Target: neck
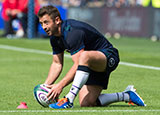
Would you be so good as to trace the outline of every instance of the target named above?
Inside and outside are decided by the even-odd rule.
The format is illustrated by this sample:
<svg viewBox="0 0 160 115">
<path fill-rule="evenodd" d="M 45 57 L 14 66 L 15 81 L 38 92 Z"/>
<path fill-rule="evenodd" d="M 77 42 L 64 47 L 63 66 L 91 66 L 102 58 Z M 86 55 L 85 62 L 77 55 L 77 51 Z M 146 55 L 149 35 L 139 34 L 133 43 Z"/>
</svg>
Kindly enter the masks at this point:
<svg viewBox="0 0 160 115">
<path fill-rule="evenodd" d="M 53 36 L 60 37 L 61 37 L 61 25 L 59 25 L 57 34 L 56 34 Z"/>
</svg>

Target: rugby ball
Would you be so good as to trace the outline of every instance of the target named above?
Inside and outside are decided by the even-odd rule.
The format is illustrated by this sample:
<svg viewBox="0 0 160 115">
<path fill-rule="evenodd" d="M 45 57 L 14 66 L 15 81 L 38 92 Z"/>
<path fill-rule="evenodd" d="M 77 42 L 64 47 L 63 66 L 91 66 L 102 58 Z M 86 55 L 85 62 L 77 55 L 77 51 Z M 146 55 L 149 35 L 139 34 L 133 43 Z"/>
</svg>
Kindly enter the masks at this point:
<svg viewBox="0 0 160 115">
<path fill-rule="evenodd" d="M 41 84 L 37 85 L 34 89 L 34 97 L 39 104 L 44 107 L 49 107 L 49 104 L 57 102 L 55 101 L 57 100 L 50 101 L 52 100 L 48 100 L 47 95 L 50 90 L 51 89 L 47 88 L 45 84 Z"/>
</svg>

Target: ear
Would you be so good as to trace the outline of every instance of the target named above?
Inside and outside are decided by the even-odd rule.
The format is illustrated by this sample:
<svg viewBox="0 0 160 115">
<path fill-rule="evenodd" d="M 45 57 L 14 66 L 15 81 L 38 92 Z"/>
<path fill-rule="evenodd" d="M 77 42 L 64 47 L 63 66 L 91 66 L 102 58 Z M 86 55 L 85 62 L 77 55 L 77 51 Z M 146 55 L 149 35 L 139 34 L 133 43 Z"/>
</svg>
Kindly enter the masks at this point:
<svg viewBox="0 0 160 115">
<path fill-rule="evenodd" d="M 58 15 L 55 19 L 55 24 L 59 25 L 61 22 L 60 16 L 59 18 Z"/>
</svg>

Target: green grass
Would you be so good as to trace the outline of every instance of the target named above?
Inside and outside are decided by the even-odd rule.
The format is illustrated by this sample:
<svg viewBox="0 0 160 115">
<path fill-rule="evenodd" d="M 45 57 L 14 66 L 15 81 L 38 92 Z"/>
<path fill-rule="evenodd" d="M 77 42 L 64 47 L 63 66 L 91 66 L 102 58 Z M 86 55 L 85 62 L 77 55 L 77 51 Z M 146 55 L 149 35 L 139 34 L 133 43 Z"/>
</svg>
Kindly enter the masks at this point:
<svg viewBox="0 0 160 115">
<path fill-rule="evenodd" d="M 0 111 L 5 110 L 16 110 L 16 108 L 22 101 L 27 102 L 29 109 L 27 110 L 52 110 L 48 108 L 42 108 L 35 100 L 33 96 L 33 89 L 36 85 L 44 82 L 47 76 L 50 65 L 52 61 L 52 55 L 38 54 L 8 50 L 0 48 L 0 86 L 1 90 L 0 95 Z M 107 107 L 98 107 L 80 108 L 77 97 L 74 104 L 74 108 L 68 110 L 97 110 L 101 111 L 106 110 L 159 110 L 154 112 L 148 111 L 144 112 L 140 111 L 134 112 L 130 112 L 129 114 L 146 114 L 150 115 L 155 114 L 160 114 L 160 101 L 159 102 L 160 92 L 159 85 L 160 79 L 160 70 L 153 70 L 141 68 L 137 68 L 123 65 L 119 65 L 117 69 L 111 75 L 108 90 L 104 90 L 103 93 L 111 93 L 123 91 L 127 85 L 133 84 L 136 88 L 138 93 L 142 96 L 146 103 L 148 107 L 140 107 L 136 106 L 130 107 L 125 102 L 117 103 L 113 104 Z M 117 40 L 113 39 L 109 39 L 112 44 L 119 49 L 121 61 L 151 66 L 160 67 L 160 42 L 152 42 L 148 39 L 134 38 L 124 38 Z M 26 48 L 42 50 L 47 51 L 51 51 L 49 40 L 41 39 L 35 39 L 31 40 L 25 39 L 0 39 L 0 45 L 7 45 Z M 60 112 L 53 113 L 49 112 L 45 113 L 34 113 L 28 112 L 22 114 L 31 115 L 30 114 L 36 115 L 42 114 L 77 114 L 75 115 L 82 114 L 87 115 L 108 114 L 117 114 L 121 115 L 129 113 L 123 111 L 119 112 L 77 112 L 73 113 L 65 112 Z M 65 62 L 64 67 L 62 74 L 58 80 L 60 80 L 67 72 L 71 66 L 72 62 L 70 58 L 65 58 Z M 66 95 L 70 88 L 68 85 L 63 91 L 60 97 Z M 17 115 L 21 115 L 22 113 L 11 113 Z M 10 113 L 4 113 L 0 112 L 0 114 L 12 114 Z"/>
</svg>

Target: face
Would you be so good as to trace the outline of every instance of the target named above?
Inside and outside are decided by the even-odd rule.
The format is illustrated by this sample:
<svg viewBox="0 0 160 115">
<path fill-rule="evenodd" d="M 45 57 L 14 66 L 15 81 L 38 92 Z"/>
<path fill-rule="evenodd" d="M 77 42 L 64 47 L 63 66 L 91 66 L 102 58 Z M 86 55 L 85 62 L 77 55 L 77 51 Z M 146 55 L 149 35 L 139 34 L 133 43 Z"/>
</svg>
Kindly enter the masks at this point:
<svg viewBox="0 0 160 115">
<path fill-rule="evenodd" d="M 44 30 L 48 35 L 48 36 L 57 35 L 58 33 L 58 25 L 55 20 L 55 22 L 53 22 L 53 21 L 49 15 L 47 14 L 43 16 L 44 17 L 39 18 L 39 21 L 41 25 Z"/>
</svg>

